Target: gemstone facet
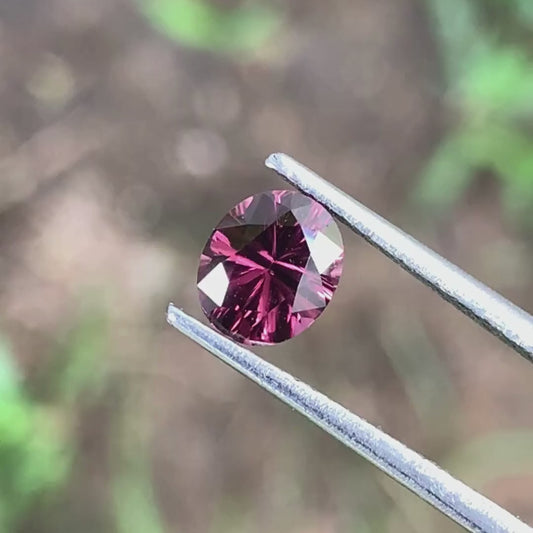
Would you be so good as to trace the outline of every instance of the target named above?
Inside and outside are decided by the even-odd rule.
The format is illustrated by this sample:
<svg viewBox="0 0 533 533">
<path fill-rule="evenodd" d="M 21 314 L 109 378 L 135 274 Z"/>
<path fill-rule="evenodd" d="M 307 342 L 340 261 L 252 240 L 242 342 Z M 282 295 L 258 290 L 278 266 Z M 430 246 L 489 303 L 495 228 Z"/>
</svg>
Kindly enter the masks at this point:
<svg viewBox="0 0 533 533">
<path fill-rule="evenodd" d="M 310 198 L 296 191 L 277 190 L 262 193 L 246 198 L 229 211 L 216 227 L 209 239 L 201 255 L 197 281 L 202 309 L 212 324 L 224 334 L 244 344 L 275 344 L 296 336 L 311 325 L 326 307 L 337 287 L 341 273 L 344 252 L 341 235 L 337 225 L 325 208 Z"/>
</svg>

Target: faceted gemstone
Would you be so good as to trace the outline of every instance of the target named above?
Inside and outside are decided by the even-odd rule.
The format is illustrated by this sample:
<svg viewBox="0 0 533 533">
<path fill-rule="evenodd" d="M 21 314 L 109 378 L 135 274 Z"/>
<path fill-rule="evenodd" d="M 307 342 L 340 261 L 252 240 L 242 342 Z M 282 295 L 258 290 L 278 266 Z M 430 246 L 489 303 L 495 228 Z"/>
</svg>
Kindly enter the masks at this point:
<svg viewBox="0 0 533 533">
<path fill-rule="evenodd" d="M 341 273 L 344 251 L 339 229 L 329 213 L 318 203 L 299 192 L 282 190 L 259 193 L 242 201 L 229 211 L 216 227 L 202 252 L 197 279 L 201 305 L 207 317 L 218 330 L 241 343 L 250 344 L 275 344 L 296 336 L 311 325 L 326 307 L 337 287 Z"/>
</svg>

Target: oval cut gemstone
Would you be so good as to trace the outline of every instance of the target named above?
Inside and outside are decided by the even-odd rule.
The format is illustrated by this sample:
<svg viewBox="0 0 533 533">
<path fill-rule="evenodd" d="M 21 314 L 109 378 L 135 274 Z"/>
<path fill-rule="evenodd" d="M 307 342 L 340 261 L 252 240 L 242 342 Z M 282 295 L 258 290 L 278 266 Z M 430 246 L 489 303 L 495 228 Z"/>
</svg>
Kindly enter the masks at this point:
<svg viewBox="0 0 533 533">
<path fill-rule="evenodd" d="M 344 253 L 341 235 L 337 225 L 327 210 L 314 200 L 298 192 L 283 190 L 263 192 L 247 198 L 229 211 L 214 230 L 202 252 L 197 281 L 202 308 L 211 323 L 224 334 L 244 344 L 275 344 L 294 337 L 310 326 L 318 317 L 330 301 L 339 281 Z"/>
</svg>

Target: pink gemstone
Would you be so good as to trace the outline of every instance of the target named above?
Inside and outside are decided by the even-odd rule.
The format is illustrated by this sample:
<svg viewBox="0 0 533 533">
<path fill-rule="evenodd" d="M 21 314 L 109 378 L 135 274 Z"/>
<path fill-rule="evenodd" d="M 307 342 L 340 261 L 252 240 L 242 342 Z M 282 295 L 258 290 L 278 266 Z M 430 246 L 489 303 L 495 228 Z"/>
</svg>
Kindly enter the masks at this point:
<svg viewBox="0 0 533 533">
<path fill-rule="evenodd" d="M 343 250 L 342 239 L 337 225 L 328 212 L 317 202 L 298 192 L 282 190 L 264 192 L 247 198 L 231 209 L 216 227 L 202 252 L 197 280 L 201 305 L 207 317 L 218 330 L 241 343 L 250 344 L 275 344 L 294 337 L 310 326 L 324 310 L 337 287 L 342 270 Z"/>
</svg>

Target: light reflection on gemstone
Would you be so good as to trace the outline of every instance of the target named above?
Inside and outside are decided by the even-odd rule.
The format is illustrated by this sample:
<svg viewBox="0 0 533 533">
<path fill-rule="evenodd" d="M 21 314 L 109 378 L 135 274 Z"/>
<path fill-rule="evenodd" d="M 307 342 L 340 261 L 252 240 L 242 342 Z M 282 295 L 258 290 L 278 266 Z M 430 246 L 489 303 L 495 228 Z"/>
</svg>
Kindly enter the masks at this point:
<svg viewBox="0 0 533 533">
<path fill-rule="evenodd" d="M 229 280 L 224 267 L 224 263 L 220 263 L 207 274 L 203 279 L 198 282 L 198 289 L 205 294 L 208 294 L 210 299 L 216 304 L 220 306 L 223 305 L 229 284 Z"/>
<path fill-rule="evenodd" d="M 326 307 L 337 287 L 342 269 L 343 247 L 339 229 L 329 213 L 320 204 L 296 191 L 267 191 L 247 198 L 231 209 L 216 227 L 202 252 L 198 274 L 198 286 L 202 308 L 213 325 L 223 333 L 244 344 L 275 344 L 294 337 L 311 325 Z"/>
</svg>

